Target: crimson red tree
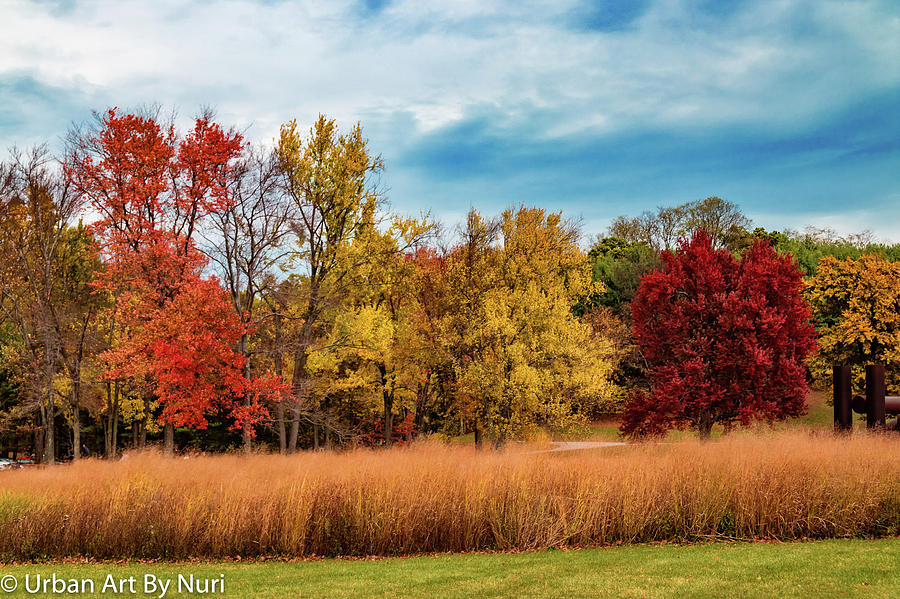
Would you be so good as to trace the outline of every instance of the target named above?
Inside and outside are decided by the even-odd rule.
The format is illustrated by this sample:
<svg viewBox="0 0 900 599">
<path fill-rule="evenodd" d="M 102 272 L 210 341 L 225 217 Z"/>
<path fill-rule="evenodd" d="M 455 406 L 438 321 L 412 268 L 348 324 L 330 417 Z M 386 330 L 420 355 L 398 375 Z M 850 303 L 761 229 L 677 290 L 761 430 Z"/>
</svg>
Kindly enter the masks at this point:
<svg viewBox="0 0 900 599">
<path fill-rule="evenodd" d="M 632 306 L 634 337 L 650 367 L 652 388 L 649 394 L 639 390 L 630 399 L 622 422 L 622 433 L 636 437 L 663 434 L 667 429 L 693 427 L 705 438 L 717 422 L 728 429 L 738 423 L 745 426 L 755 419 L 769 422 L 803 414 L 805 410 L 806 383 L 804 358 L 815 348 L 814 329 L 809 323 L 810 313 L 801 293 L 801 273 L 791 257 L 777 254 L 765 241 L 758 241 L 738 259 L 725 249 L 714 250 L 709 236 L 702 231 L 681 243 L 677 252 L 662 252 L 662 268 L 644 276 Z"/>
</svg>

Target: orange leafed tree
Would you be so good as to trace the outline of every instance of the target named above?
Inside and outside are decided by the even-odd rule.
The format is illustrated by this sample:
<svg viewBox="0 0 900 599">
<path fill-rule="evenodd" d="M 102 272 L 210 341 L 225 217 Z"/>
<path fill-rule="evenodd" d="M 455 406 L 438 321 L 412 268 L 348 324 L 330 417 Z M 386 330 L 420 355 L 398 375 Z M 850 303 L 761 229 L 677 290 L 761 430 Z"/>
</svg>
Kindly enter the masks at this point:
<svg viewBox="0 0 900 599">
<path fill-rule="evenodd" d="M 225 294 L 214 277 L 204 277 L 202 271 L 208 260 L 195 244 L 196 232 L 205 217 L 228 208 L 227 175 L 244 148 L 241 135 L 216 125 L 208 114 L 197 118 L 191 131 L 180 137 L 172 125 L 162 126 L 153 115 L 120 114 L 115 108 L 100 117 L 96 133 L 72 135 L 72 157 L 67 168 L 67 177 L 100 216 L 92 226 L 106 264 L 97 281 L 115 296 L 115 316 L 127 333 L 104 355 L 109 379 L 130 378 L 148 381 L 150 392 L 163 408 L 160 419 L 164 425 L 166 451 L 174 449 L 174 426 L 206 427 L 209 412 L 226 410 L 235 418 L 237 427 L 251 427 L 264 413 L 259 405 L 239 405 L 235 400 L 246 393 L 261 396 L 260 382 L 248 382 L 242 375 L 244 357 L 233 348 L 246 327 L 227 302 Z"/>
</svg>

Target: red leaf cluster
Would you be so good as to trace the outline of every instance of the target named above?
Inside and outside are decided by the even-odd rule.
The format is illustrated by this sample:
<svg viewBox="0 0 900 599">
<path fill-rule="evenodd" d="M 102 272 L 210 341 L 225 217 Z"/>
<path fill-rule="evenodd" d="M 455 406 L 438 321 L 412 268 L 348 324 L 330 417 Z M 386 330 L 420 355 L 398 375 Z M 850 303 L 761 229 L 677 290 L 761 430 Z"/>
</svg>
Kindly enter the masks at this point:
<svg viewBox="0 0 900 599">
<path fill-rule="evenodd" d="M 392 446 L 408 444 L 415 436 L 416 432 L 416 426 L 413 413 L 410 411 L 402 421 L 393 425 L 391 432 L 391 442 Z M 380 446 L 384 445 L 385 436 L 384 433 L 384 421 L 382 417 L 376 416 L 372 422 L 370 432 L 363 436 L 362 439 L 365 444 L 375 446 Z"/>
<path fill-rule="evenodd" d="M 197 118 L 191 131 L 179 138 L 172 126 L 163 127 L 151 117 L 120 113 L 111 108 L 102 119 L 99 132 L 82 140 L 65 172 L 73 187 L 87 198 L 100 217 L 92 226 L 105 264 L 96 286 L 109 290 L 115 298 L 115 320 L 121 333 L 115 346 L 104 354 L 109 379 L 129 377 L 148 381 L 152 395 L 162 406 L 162 422 L 205 429 L 210 411 L 229 411 L 239 427 L 252 427 L 266 412 L 258 401 L 266 395 L 281 395 L 280 384 L 266 378 L 249 381 L 243 376 L 245 357 L 233 348 L 247 329 L 228 301 L 216 278 L 201 274 L 207 260 L 195 245 L 194 236 L 204 218 L 231 206 L 227 185 L 229 173 L 244 147 L 240 133 L 226 131 L 207 117 Z"/>
<path fill-rule="evenodd" d="M 735 424 L 748 425 L 753 419 L 771 422 L 805 412 L 806 381 L 804 360 L 816 346 L 808 308 L 801 294 L 801 273 L 791 257 L 777 254 L 765 241 L 758 241 L 738 259 L 725 249 L 714 250 L 709 236 L 703 231 L 682 242 L 677 252 L 663 252 L 661 269 L 645 275 L 632 305 L 634 337 L 650 367 L 652 392 L 636 391 L 627 405 L 621 428 L 630 436 L 660 435 L 670 428 L 694 427 L 706 435 L 716 422 L 729 428 Z"/>
</svg>

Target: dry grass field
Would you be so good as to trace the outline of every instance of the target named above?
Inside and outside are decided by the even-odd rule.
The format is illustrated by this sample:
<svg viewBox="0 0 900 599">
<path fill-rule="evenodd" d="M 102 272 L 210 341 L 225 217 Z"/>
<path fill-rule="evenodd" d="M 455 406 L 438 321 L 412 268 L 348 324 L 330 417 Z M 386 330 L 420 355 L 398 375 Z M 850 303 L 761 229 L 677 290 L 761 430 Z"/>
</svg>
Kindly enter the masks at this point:
<svg viewBox="0 0 900 599">
<path fill-rule="evenodd" d="M 389 451 L 359 450 L 345 453 L 167 458 L 149 452 L 113 462 L 86 459 L 76 465 L 0 472 L 0 561 L 88 556 L 102 559 L 283 556 L 391 555 L 446 551 L 511 550 L 672 540 L 688 542 L 713 539 L 793 539 L 900 535 L 900 439 L 895 435 L 855 435 L 844 439 L 821 433 L 786 431 L 728 436 L 704 443 L 692 440 L 549 454 L 517 450 L 476 452 L 473 448 L 423 443 Z"/>
</svg>

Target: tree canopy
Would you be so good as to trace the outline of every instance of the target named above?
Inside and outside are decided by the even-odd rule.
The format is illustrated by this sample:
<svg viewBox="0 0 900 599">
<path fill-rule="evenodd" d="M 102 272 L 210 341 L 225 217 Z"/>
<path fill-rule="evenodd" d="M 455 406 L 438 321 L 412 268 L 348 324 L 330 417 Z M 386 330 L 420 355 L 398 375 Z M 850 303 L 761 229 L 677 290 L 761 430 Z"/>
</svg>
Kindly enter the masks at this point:
<svg viewBox="0 0 900 599">
<path fill-rule="evenodd" d="M 773 421 L 800 415 L 806 407 L 805 359 L 815 347 L 814 331 L 809 322 L 810 313 L 802 294 L 801 273 L 791 258 L 775 253 L 767 243 L 758 241 L 738 259 L 725 249 L 714 249 L 712 239 L 701 230 L 674 252 L 662 252 L 662 268 L 645 276 L 632 305 L 635 339 L 650 366 L 651 392 L 636 391 L 627 403 L 622 428 L 627 435 L 657 435 L 672 427 L 691 427 L 708 437 L 713 425 L 749 424 L 753 420 Z"/>
</svg>

